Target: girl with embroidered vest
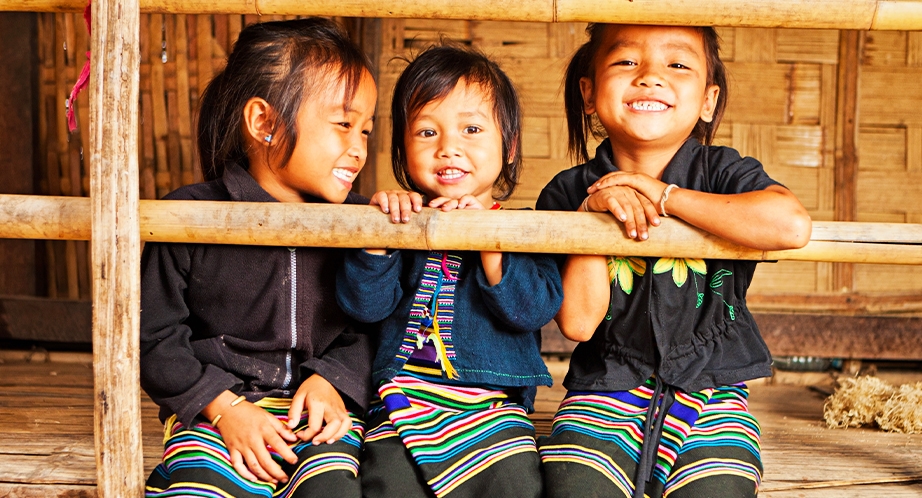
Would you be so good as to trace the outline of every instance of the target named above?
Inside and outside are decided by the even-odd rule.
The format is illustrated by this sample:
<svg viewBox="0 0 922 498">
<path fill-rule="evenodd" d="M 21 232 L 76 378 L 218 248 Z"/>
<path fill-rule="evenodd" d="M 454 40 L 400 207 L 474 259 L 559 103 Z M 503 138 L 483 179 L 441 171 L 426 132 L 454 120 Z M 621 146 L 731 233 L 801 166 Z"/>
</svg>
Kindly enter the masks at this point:
<svg viewBox="0 0 922 498">
<path fill-rule="evenodd" d="M 540 328 L 554 317 L 562 299 L 560 277 L 553 259 L 540 255 L 492 252 L 363 250 L 347 256 L 337 280 L 337 299 L 347 314 L 363 322 L 380 322 L 380 341 L 371 376 L 382 401 L 369 410 L 367 435 L 362 467 L 363 494 L 367 497 L 485 497 L 542 496 L 542 482 L 533 426 L 528 418 L 537 385 L 551 385 L 552 380 L 540 356 Z M 430 207 L 447 211 L 455 209 L 494 209 L 513 192 L 521 170 L 521 109 L 512 83 L 496 64 L 476 51 L 440 45 L 424 51 L 410 63 L 397 82 L 392 107 L 393 125 L 392 152 L 394 173 L 402 187 L 424 194 Z"/>
<path fill-rule="evenodd" d="M 358 462 L 364 429 L 356 415 L 368 405 L 372 348 L 368 337 L 335 303 L 335 275 L 344 251 L 320 248 L 147 243 L 142 260 L 141 385 L 159 407 L 165 426 L 164 460 L 148 478 L 146 496 L 323 497 L 359 497 Z M 331 20 L 314 18 L 252 25 L 242 30 L 224 69 L 209 84 L 202 97 L 198 128 L 199 151 L 206 183 L 181 187 L 166 199 L 231 201 L 368 204 L 368 200 L 350 192 L 353 178 L 365 164 L 377 95 L 368 59 Z"/>
<path fill-rule="evenodd" d="M 551 436 L 540 443 L 548 496 L 729 497 L 756 496 L 762 472 L 758 424 L 748 411 L 746 380 L 770 375 L 771 357 L 746 306 L 745 295 L 757 263 L 752 261 L 655 258 L 624 255 L 573 255 L 560 259 L 565 298 L 556 320 L 565 337 L 582 342 L 575 348 L 564 384 L 569 390 L 555 417 Z M 538 209 L 609 212 L 623 224 L 628 237 L 644 240 L 653 235 L 661 217 L 673 216 L 734 243 L 770 251 L 805 246 L 811 232 L 811 219 L 794 195 L 767 175 L 755 159 L 741 157 L 733 148 L 710 146 L 727 102 L 727 72 L 719 57 L 718 36 L 712 28 L 609 25 L 589 25 L 590 40 L 575 53 L 568 67 L 564 87 L 571 152 L 585 163 L 558 174 L 539 195 Z M 589 131 L 606 137 L 589 161 L 586 148 Z"/>
</svg>

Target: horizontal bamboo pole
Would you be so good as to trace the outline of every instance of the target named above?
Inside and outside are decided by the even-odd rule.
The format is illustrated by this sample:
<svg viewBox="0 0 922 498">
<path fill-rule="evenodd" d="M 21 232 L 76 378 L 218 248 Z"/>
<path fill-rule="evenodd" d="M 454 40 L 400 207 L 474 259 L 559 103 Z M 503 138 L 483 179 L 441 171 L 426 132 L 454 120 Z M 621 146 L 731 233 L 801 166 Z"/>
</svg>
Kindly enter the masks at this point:
<svg viewBox="0 0 922 498">
<path fill-rule="evenodd" d="M 321 15 L 354 17 L 421 18 L 556 22 L 592 21 L 621 23 L 805 28 L 903 30 L 922 30 L 922 0 L 627 0 L 588 1 L 580 0 L 346 0 L 140 0 L 141 12 L 188 14 L 242 14 Z M 0 10 L 49 12 L 82 11 L 87 0 L 0 0 Z"/>
<path fill-rule="evenodd" d="M 241 203 L 194 201 L 164 201 L 142 200 L 139 207 L 141 239 L 146 241 L 330 247 L 378 247 L 415 249 L 496 250 L 518 252 L 568 253 L 768 260 L 824 261 L 864 263 L 922 264 L 922 224 L 815 222 L 811 242 L 803 249 L 767 252 L 738 246 L 673 219 L 665 219 L 662 226 L 651 229 L 651 240 L 639 242 L 626 238 L 621 226 L 606 215 L 567 212 L 501 211 L 457 211 L 446 213 L 428 209 L 414 216 L 409 224 L 391 224 L 387 216 L 368 206 L 312 205 L 281 203 Z M 86 240 L 90 238 L 89 199 L 76 197 L 0 195 L 0 238 Z"/>
</svg>

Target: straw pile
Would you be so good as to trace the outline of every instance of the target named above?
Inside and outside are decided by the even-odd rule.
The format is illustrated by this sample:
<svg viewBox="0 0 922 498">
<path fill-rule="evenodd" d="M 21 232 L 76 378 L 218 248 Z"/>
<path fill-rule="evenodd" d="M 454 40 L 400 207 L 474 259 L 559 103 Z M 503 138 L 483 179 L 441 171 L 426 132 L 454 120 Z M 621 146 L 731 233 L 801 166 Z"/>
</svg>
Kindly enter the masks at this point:
<svg viewBox="0 0 922 498">
<path fill-rule="evenodd" d="M 858 378 L 846 378 L 840 382 L 840 387 L 827 400 L 824 406 L 824 418 L 829 428 L 842 428 L 868 426 L 875 426 L 890 432 L 913 433 L 922 433 L 922 382 L 903 385 L 898 388 L 876 377 L 866 376 Z"/>
</svg>

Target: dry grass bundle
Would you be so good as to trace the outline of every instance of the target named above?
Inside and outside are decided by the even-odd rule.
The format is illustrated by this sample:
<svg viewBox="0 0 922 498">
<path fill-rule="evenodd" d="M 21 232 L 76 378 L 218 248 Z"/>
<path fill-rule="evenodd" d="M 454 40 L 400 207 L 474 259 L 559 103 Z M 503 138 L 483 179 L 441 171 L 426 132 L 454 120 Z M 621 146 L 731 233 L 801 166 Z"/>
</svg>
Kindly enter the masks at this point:
<svg viewBox="0 0 922 498">
<path fill-rule="evenodd" d="M 866 376 L 858 378 L 846 378 L 840 382 L 840 386 L 826 401 L 824 408 L 824 418 L 829 428 L 837 428 L 858 427 L 871 424 L 882 414 L 887 403 L 893 396 L 896 390 L 892 385 L 878 378 L 870 376 Z"/>
<path fill-rule="evenodd" d="M 881 429 L 892 432 L 911 433 L 922 433 L 922 381 L 914 384 L 907 384 L 900 386 L 899 390 L 882 406 L 882 412 L 874 419 Z"/>
</svg>

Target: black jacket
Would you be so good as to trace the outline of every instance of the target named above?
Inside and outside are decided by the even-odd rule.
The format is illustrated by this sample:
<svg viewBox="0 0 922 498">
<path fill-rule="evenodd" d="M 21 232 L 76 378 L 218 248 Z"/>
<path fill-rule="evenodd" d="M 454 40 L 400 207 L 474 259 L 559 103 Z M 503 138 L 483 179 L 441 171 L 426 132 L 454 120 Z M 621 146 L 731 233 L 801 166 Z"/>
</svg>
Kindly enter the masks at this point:
<svg viewBox="0 0 922 498">
<path fill-rule="evenodd" d="M 200 411 L 224 390 L 230 390 L 254 401 L 266 396 L 291 397 L 303 380 L 316 372 L 337 388 L 350 410 L 364 409 L 368 402 L 373 353 L 369 339 L 342 311 L 335 301 L 335 277 L 344 255 L 339 249 L 228 245 L 147 243 L 142 258 L 141 323 L 141 386 L 160 407 L 162 421 L 174 413 L 188 426 Z M 220 180 L 183 187 L 169 194 L 165 199 L 276 202 L 243 168 L 230 164 Z M 350 193 L 345 202 L 351 204 L 367 204 L 366 198 Z"/>
<path fill-rule="evenodd" d="M 590 340 L 579 344 L 574 351 L 564 385 L 571 390 L 606 391 L 629 390 L 641 385 L 655 372 L 663 383 L 690 392 L 771 375 L 771 357 L 744 299 L 756 266 L 756 261 L 679 259 L 614 255 L 609 261 L 611 285 L 610 311 Z M 777 183 L 766 174 L 759 162 L 727 147 L 705 146 L 690 138 L 674 156 L 662 175 L 662 182 L 697 191 L 725 194 L 762 190 Z M 618 170 L 613 163 L 610 141 L 606 140 L 598 147 L 595 159 L 560 173 L 543 189 L 536 208 L 546 210 L 576 210 L 586 196 L 586 189 L 603 175 Z M 727 219 L 725 223 L 747 223 L 741 219 Z"/>
</svg>

